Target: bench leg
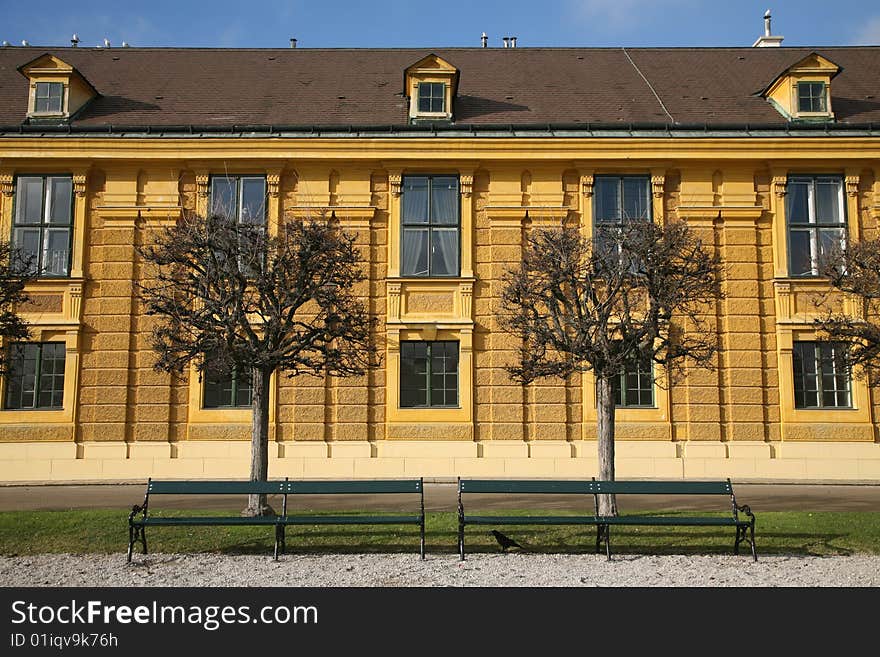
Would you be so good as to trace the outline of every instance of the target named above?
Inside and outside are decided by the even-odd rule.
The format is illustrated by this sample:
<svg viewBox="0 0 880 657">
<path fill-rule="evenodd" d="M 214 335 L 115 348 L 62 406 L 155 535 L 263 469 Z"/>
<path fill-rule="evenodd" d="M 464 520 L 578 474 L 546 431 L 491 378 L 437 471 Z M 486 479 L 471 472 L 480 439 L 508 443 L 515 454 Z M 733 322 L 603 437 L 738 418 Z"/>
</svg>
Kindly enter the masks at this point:
<svg viewBox="0 0 880 657">
<path fill-rule="evenodd" d="M 129 526 L 129 543 L 127 561 L 131 562 L 134 547 L 135 543 L 140 542 L 142 545 L 142 553 L 146 555 L 147 553 L 147 544 L 145 534 L 145 528 L 142 526 Z"/>
<path fill-rule="evenodd" d="M 420 557 L 423 561 L 425 558 L 425 522 L 423 518 L 420 527 Z"/>
<path fill-rule="evenodd" d="M 274 556 L 274 560 L 278 560 L 279 555 L 279 551 L 281 538 L 280 539 L 281 533 L 281 525 L 275 525 L 275 535 Z"/>
<path fill-rule="evenodd" d="M 750 526 L 750 542 L 752 553 L 753 559 L 756 563 L 757 559 L 754 531 L 754 520 Z"/>
<path fill-rule="evenodd" d="M 464 541 L 464 524 L 460 519 L 459 524 L 458 541 L 460 560 L 461 561 L 465 560 Z"/>
<path fill-rule="evenodd" d="M 610 546 L 610 526 L 603 524 L 597 524 L 596 547 L 596 554 L 600 553 L 601 545 L 604 539 L 606 549 L 606 553 L 608 561 L 611 561 Z"/>
</svg>

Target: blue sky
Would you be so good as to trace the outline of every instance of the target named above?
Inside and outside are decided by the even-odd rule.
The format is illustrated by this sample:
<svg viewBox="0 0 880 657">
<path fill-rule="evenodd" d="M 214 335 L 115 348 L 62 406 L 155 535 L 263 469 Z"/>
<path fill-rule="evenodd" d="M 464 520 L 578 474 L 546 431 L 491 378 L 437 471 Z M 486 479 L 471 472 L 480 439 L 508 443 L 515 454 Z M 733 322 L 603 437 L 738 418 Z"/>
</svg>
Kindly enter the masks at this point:
<svg viewBox="0 0 880 657">
<path fill-rule="evenodd" d="M 641 0 L 469 0 L 447 0 L 420 3 L 414 0 L 357 1 L 277 0 L 262 2 L 215 0 L 208 2 L 153 0 L 146 2 L 98 2 L 93 0 L 28 2 L 0 0 L 0 38 L 18 46 L 24 38 L 32 45 L 66 45 L 75 31 L 84 46 L 94 47 L 107 38 L 117 47 L 124 40 L 135 46 L 262 47 L 287 47 L 290 37 L 297 37 L 300 47 L 401 47 L 478 46 L 481 32 L 488 32 L 490 46 L 501 47 L 501 36 L 516 35 L 521 46 L 750 46 L 763 30 L 762 14 L 770 6 L 773 16 L 773 33 L 785 36 L 784 45 L 880 45 L 880 3 L 876 0 Z"/>
</svg>

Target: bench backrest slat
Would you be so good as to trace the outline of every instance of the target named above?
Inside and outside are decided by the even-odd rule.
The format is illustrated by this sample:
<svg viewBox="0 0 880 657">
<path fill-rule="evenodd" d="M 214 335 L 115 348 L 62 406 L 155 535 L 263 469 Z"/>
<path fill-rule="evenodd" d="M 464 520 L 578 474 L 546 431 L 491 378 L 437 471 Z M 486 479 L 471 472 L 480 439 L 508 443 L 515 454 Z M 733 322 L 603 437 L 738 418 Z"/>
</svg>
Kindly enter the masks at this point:
<svg viewBox="0 0 880 657">
<path fill-rule="evenodd" d="M 679 494 L 686 495 L 732 495 L 732 485 L 726 481 L 595 481 L 596 492 L 600 494 L 604 493 L 611 494 L 638 494 L 649 495 L 654 494 L 675 495 Z"/>
<path fill-rule="evenodd" d="M 422 493 L 422 482 L 418 479 L 413 480 L 361 480 L 339 481 L 288 481 L 286 492 L 290 494 L 355 494 L 362 493 L 369 494 Z"/>
<path fill-rule="evenodd" d="M 459 484 L 459 491 L 463 493 L 503 493 L 566 494 L 571 493 L 590 494 L 594 493 L 593 482 L 588 480 L 573 481 L 569 480 L 504 480 L 460 479 Z"/>
<path fill-rule="evenodd" d="M 149 495 L 164 494 L 284 494 L 285 481 L 254 482 L 250 481 L 162 481 L 150 480 L 148 487 Z"/>
</svg>

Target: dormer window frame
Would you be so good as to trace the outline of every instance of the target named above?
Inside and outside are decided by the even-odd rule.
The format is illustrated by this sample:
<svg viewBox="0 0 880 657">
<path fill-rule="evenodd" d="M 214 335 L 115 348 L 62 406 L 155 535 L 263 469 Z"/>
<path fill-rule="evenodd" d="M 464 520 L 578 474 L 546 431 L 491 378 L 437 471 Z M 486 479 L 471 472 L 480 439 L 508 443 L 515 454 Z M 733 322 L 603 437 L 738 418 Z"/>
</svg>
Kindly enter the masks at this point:
<svg viewBox="0 0 880 657">
<path fill-rule="evenodd" d="M 800 78 L 793 81 L 793 91 L 792 106 L 796 111 L 794 115 L 798 118 L 825 117 L 831 116 L 830 107 L 830 85 L 825 79 L 805 78 Z M 821 98 L 824 110 L 817 111 L 801 109 L 801 87 L 807 85 L 821 85 L 823 94 Z"/>
<path fill-rule="evenodd" d="M 38 117 L 64 117 L 68 116 L 69 85 L 64 81 L 53 79 L 35 79 L 31 85 L 32 92 L 31 95 L 29 116 Z M 37 103 L 40 99 L 39 91 L 40 85 L 60 85 L 61 89 L 60 106 L 58 110 L 40 110 Z M 51 93 L 47 98 L 51 99 Z"/>
<path fill-rule="evenodd" d="M 449 105 L 448 92 L 448 84 L 444 81 L 433 81 L 423 80 L 416 83 L 416 88 L 415 101 L 417 105 L 417 112 L 419 116 L 437 116 L 447 118 L 448 114 L 446 109 Z M 424 87 L 429 87 L 431 92 L 428 96 L 429 104 L 437 98 L 433 92 L 436 86 L 442 87 L 442 107 L 439 111 L 429 110 L 422 110 L 422 104 L 423 96 L 422 92 Z"/>
</svg>

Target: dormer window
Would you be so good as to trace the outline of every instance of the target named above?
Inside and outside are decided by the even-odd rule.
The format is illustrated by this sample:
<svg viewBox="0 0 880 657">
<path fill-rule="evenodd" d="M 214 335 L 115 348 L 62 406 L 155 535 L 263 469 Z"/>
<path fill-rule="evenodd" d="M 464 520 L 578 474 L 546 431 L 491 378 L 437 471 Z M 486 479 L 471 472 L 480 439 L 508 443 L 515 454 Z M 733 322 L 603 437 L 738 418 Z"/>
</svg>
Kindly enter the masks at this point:
<svg viewBox="0 0 880 657">
<path fill-rule="evenodd" d="M 434 54 L 430 54 L 404 70 L 404 93 L 409 101 L 409 117 L 412 122 L 424 121 L 428 122 L 451 121 L 459 74 L 458 69 L 450 63 Z"/>
<path fill-rule="evenodd" d="M 59 82 L 37 82 L 35 86 L 35 93 L 34 114 L 62 114 L 63 108 L 64 84 Z"/>
<path fill-rule="evenodd" d="M 418 89 L 418 110 L 420 114 L 432 114 L 445 113 L 445 94 L 446 84 L 438 82 L 420 82 Z"/>
<path fill-rule="evenodd" d="M 760 93 L 777 111 L 789 120 L 816 121 L 828 121 L 834 119 L 831 94 L 831 84 L 833 79 L 842 69 L 838 65 L 817 53 L 811 53 L 782 72 L 767 86 Z"/>
<path fill-rule="evenodd" d="M 798 104 L 798 113 L 821 113 L 823 114 L 827 112 L 827 100 L 826 85 L 822 82 L 800 82 L 797 84 Z"/>
<path fill-rule="evenodd" d="M 27 119 L 40 123 L 66 122 L 86 105 L 99 95 L 97 91 L 85 77 L 71 65 L 51 54 L 46 53 L 18 68 L 19 72 L 29 80 L 28 97 L 21 102 L 27 102 Z"/>
</svg>

